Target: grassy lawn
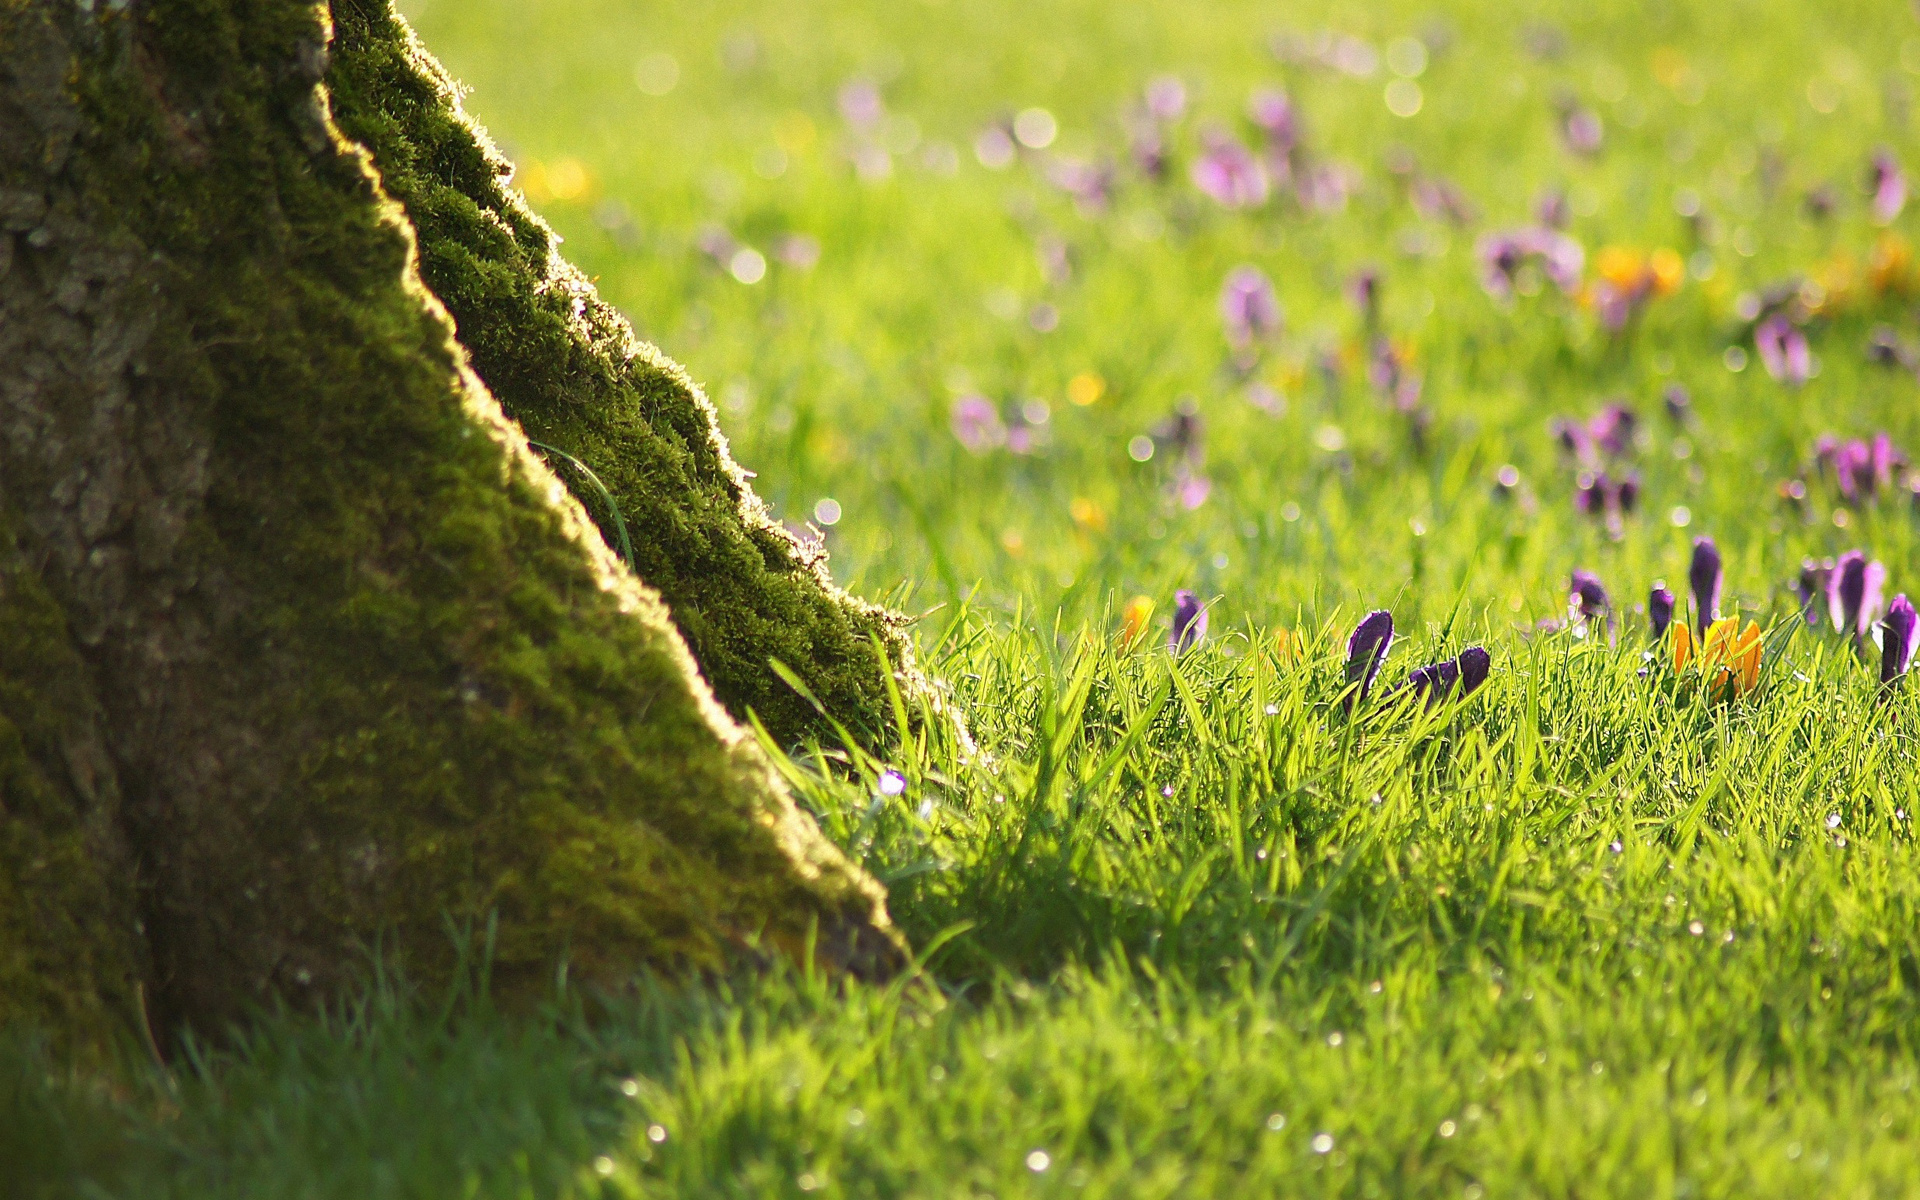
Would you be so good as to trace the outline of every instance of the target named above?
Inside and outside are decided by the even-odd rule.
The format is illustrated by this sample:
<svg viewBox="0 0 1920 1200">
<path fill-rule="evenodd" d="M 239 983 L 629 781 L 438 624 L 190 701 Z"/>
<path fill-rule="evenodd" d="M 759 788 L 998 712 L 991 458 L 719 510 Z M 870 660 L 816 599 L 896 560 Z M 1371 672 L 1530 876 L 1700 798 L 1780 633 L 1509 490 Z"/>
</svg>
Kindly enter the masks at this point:
<svg viewBox="0 0 1920 1200">
<path fill-rule="evenodd" d="M 917 613 L 922 656 L 962 702 L 981 754 L 937 736 L 887 762 L 783 764 L 824 827 L 882 878 L 924 969 L 891 987 L 844 986 L 789 972 L 650 984 L 614 1001 L 562 992 L 538 1020 L 495 1015 L 479 979 L 448 998 L 381 983 L 333 1020 L 272 1019 L 238 1049 L 115 1088 L 67 1080 L 17 1035 L 0 1054 L 0 1159 L 28 1195 L 427 1197 L 955 1196 L 1766 1197 L 1920 1195 L 1919 681 L 1882 689 L 1877 628 L 1857 640 L 1800 619 L 1802 563 L 1860 550 L 1885 567 L 1885 596 L 1920 590 L 1915 471 L 1820 447 L 1885 434 L 1920 459 L 1919 206 L 1867 191 L 1876 152 L 1919 169 L 1920 22 L 1905 4 L 1371 4 L 1054 0 L 410 1 L 405 6 L 600 289 L 708 389 L 737 454 L 782 516 L 825 537 L 841 582 Z M 1756 681 L 1682 668 L 1649 629 L 1648 592 L 1664 582 L 1690 622 L 1689 558 L 1709 536 L 1725 563 L 1720 609 L 1764 631 Z M 1486 685 L 1431 705 L 1398 690 L 1411 671 L 1477 644 L 1492 653 Z M 1346 692 L 1347 636 L 1372 609 L 1390 610 L 1399 636 L 1365 700 Z M 1548 251 L 1491 280 L 1480 247 L 1512 231 Z M 1169 653 L 1177 589 L 1208 606 L 1204 640 Z M 1610 608 L 1570 612 L 1572 573 L 1597 575 Z M 1245 325 L 1222 316 L 1228 277 L 1246 282 Z"/>
</svg>

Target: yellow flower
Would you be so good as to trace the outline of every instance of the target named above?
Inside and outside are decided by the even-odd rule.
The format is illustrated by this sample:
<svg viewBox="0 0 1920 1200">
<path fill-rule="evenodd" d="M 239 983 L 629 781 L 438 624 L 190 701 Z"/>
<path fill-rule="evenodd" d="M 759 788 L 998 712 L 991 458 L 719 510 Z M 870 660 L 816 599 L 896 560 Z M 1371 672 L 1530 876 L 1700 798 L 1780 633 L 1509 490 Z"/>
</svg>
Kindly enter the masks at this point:
<svg viewBox="0 0 1920 1200">
<path fill-rule="evenodd" d="M 1124 651 L 1132 648 L 1146 632 L 1155 607 L 1154 601 L 1149 596 L 1137 595 L 1127 602 L 1123 610 L 1123 628 L 1118 639 L 1118 647 Z"/>
<path fill-rule="evenodd" d="M 1623 291 L 1633 290 L 1641 283 L 1647 267 L 1645 258 L 1636 250 L 1619 246 L 1608 246 L 1601 249 L 1595 256 L 1595 269 L 1598 276 L 1617 289 Z"/>
<path fill-rule="evenodd" d="M 1693 633 L 1685 623 L 1675 623 L 1672 633 L 1674 671 L 1682 674 L 1691 664 L 1717 696 L 1742 696 L 1757 688 L 1763 645 L 1762 635 L 1757 623 L 1749 621 L 1743 630 L 1737 616 L 1718 620 L 1709 627 L 1702 645 L 1696 648 Z"/>
<path fill-rule="evenodd" d="M 1670 248 L 1662 247 L 1652 252 L 1649 258 L 1648 267 L 1655 294 L 1665 296 L 1676 292 L 1685 280 L 1685 264 L 1679 253 Z"/>
<path fill-rule="evenodd" d="M 1075 497 L 1070 504 L 1070 513 L 1076 525 L 1089 532 L 1104 532 L 1107 528 L 1107 516 L 1102 506 L 1095 501 L 1084 497 Z"/>
<path fill-rule="evenodd" d="M 1067 396 L 1071 403 L 1080 407 L 1087 407 L 1099 401 L 1107 390 L 1106 381 L 1099 375 L 1092 372 L 1083 372 L 1074 376 L 1067 385 Z"/>
<path fill-rule="evenodd" d="M 1881 293 L 1906 293 L 1912 284 L 1912 250 L 1908 242 L 1897 233 L 1888 232 L 1881 235 L 1874 247 L 1869 260 L 1870 277 L 1874 289 Z"/>
<path fill-rule="evenodd" d="M 1299 635 L 1283 627 L 1276 630 L 1273 639 L 1273 652 L 1276 664 L 1283 667 L 1289 667 L 1297 664 L 1303 658 L 1304 646 Z"/>
</svg>

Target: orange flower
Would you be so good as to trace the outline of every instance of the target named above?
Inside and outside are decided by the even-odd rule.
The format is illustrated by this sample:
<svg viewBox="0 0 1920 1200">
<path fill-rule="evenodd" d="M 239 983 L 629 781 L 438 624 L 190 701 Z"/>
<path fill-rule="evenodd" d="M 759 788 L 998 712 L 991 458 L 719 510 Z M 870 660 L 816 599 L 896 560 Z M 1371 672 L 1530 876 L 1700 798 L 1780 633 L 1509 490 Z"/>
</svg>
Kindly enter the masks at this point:
<svg viewBox="0 0 1920 1200">
<path fill-rule="evenodd" d="M 1670 248 L 1662 247 L 1652 252 L 1648 261 L 1648 272 L 1651 278 L 1654 293 L 1663 296 L 1672 294 L 1679 289 L 1685 279 L 1685 264 L 1679 253 Z"/>
<path fill-rule="evenodd" d="M 1631 291 L 1640 285 L 1646 272 L 1647 264 L 1645 257 L 1636 250 L 1618 246 L 1609 246 L 1601 249 L 1595 256 L 1595 270 L 1599 277 L 1620 291 Z"/>
<path fill-rule="evenodd" d="M 1673 666 L 1676 673 L 1683 673 L 1691 664 L 1717 696 L 1744 696 L 1757 688 L 1763 647 L 1762 635 L 1757 623 L 1749 621 L 1743 630 L 1737 616 L 1715 621 L 1707 630 L 1703 644 L 1696 648 L 1693 632 L 1683 622 L 1673 625 Z"/>
<path fill-rule="evenodd" d="M 1912 251 L 1908 242 L 1897 233 L 1887 232 L 1879 237 L 1870 255 L 1869 268 L 1871 283 L 1875 290 L 1883 294 L 1908 292 L 1912 282 Z"/>
<path fill-rule="evenodd" d="M 1139 595 L 1129 600 L 1123 610 L 1123 628 L 1118 639 L 1118 648 L 1124 651 L 1133 648 L 1145 633 L 1154 611 L 1154 601 L 1149 596 Z"/>
<path fill-rule="evenodd" d="M 1275 631 L 1273 641 L 1273 653 L 1277 666 L 1288 667 L 1295 665 L 1302 659 L 1304 652 L 1303 642 L 1299 635 L 1282 627 Z"/>
</svg>

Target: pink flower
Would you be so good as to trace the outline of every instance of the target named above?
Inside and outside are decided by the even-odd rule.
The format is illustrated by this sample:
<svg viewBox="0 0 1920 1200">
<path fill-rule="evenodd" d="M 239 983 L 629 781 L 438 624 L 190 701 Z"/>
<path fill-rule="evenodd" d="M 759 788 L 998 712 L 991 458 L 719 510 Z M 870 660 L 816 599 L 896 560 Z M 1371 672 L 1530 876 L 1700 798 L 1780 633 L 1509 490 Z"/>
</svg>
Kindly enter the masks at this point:
<svg viewBox="0 0 1920 1200">
<path fill-rule="evenodd" d="M 1237 209 L 1263 205 L 1269 197 L 1270 186 L 1266 170 L 1244 145 L 1222 134 L 1214 133 L 1208 138 L 1208 147 L 1192 168 L 1192 179 L 1196 187 L 1224 208 Z"/>
<path fill-rule="evenodd" d="M 1264 272 L 1252 265 L 1243 265 L 1233 269 L 1227 276 L 1220 298 L 1220 310 L 1230 344 L 1239 350 L 1279 332 L 1282 321 L 1282 311 L 1272 282 Z"/>
<path fill-rule="evenodd" d="M 1811 374 L 1811 357 L 1805 334 L 1783 315 L 1774 314 L 1754 328 L 1755 347 L 1765 369 L 1771 377 L 1795 387 L 1804 384 Z"/>
</svg>

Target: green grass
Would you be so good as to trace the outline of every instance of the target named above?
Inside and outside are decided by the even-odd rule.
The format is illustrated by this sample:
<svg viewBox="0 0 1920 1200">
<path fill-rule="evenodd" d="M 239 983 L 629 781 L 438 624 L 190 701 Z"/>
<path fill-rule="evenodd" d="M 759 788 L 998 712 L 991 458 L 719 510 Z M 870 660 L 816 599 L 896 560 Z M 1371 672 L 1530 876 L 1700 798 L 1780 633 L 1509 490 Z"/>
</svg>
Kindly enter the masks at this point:
<svg viewBox="0 0 1920 1200">
<path fill-rule="evenodd" d="M 1915 379 L 1866 361 L 1873 324 L 1917 334 L 1910 300 L 1867 293 L 1810 327 L 1821 372 L 1799 391 L 1725 364 L 1740 295 L 1875 245 L 1859 183 L 1874 147 L 1920 162 L 1906 98 L 1920 83 L 1920 25 L 1903 5 L 1483 6 L 877 2 L 799 5 L 413 0 L 422 36 L 476 90 L 469 104 L 525 164 L 576 261 L 716 398 L 737 454 L 789 520 L 832 497 L 844 515 L 826 534 L 840 579 L 916 611 L 926 660 L 953 687 L 984 753 L 970 759 L 937 733 L 889 763 L 794 757 L 789 776 L 826 829 L 889 884 L 891 911 L 926 957 L 921 975 L 881 989 L 781 973 L 641 986 L 618 1001 L 564 994 L 537 1020 L 495 1016 L 478 987 L 444 1000 L 385 984 L 330 1021 L 275 1017 L 236 1050 L 110 1088 L 66 1078 L 18 1037 L 0 1062 L 0 1153 L 30 1193 L 144 1196 L 1369 1196 L 1920 1196 L 1920 863 L 1908 814 L 1920 807 L 1913 688 L 1890 697 L 1837 640 L 1800 631 L 1747 699 L 1723 705 L 1643 667 L 1644 624 L 1629 612 L 1616 646 L 1536 626 L 1564 614 L 1568 571 L 1594 569 L 1629 610 L 1657 578 L 1682 586 L 1691 538 L 1710 532 L 1727 555 L 1729 599 L 1763 622 L 1790 622 L 1800 559 L 1865 546 L 1890 567 L 1892 590 L 1920 589 L 1914 511 L 1904 502 L 1842 510 L 1816 478 L 1804 512 L 1775 498 L 1824 432 L 1920 444 Z M 1125 154 L 1121 107 L 1163 71 L 1181 72 L 1194 99 L 1175 146 L 1189 153 L 1208 119 L 1236 127 L 1250 86 L 1283 82 L 1301 104 L 1314 153 L 1353 165 L 1364 182 L 1342 215 L 1220 212 L 1185 183 L 1123 180 L 1110 213 L 1082 216 L 1031 161 L 994 173 L 970 149 L 986 121 L 1037 104 L 1059 116 L 1061 152 Z M 1585 246 L 1673 247 L 1700 268 L 1623 340 L 1551 290 L 1502 307 L 1478 286 L 1473 237 L 1525 222 L 1542 187 L 1567 187 Z M 1480 694 L 1436 709 L 1338 703 L 1344 635 L 1369 607 L 1391 607 L 1401 630 L 1385 679 L 1479 641 L 1494 650 L 1494 679 Z M 1641 413 L 1643 504 L 1617 540 L 1581 514 L 1547 422 L 1618 398 Z M 1381 43 L 1415 33 L 1437 45 L 1414 118 L 1387 112 L 1384 84 L 1279 65 L 1268 35 L 1329 25 Z M 1434 420 L 1422 446 L 1366 385 L 1346 278 L 1369 263 L 1386 275 L 1385 327 L 1415 353 Z M 1249 404 L 1214 307 L 1229 268 L 1260 264 L 1278 284 L 1288 329 L 1252 375 L 1285 395 L 1280 416 Z M 1049 406 L 1045 454 L 969 454 L 947 429 L 957 394 Z M 1126 452 L 1187 395 L 1205 418 L 1209 499 L 1191 512 L 1171 501 L 1166 460 Z M 882 81 L 900 151 L 885 182 L 856 179 L 833 93 L 854 75 Z M 739 284 L 697 249 L 710 224 L 767 253 L 787 233 L 817 238 L 821 261 Z M 1451 229 L 1416 214 L 1390 164 L 1408 157 L 1469 195 L 1480 223 Z M 1216 599 L 1208 643 L 1176 661 L 1161 648 L 1176 586 Z M 1553 108 L 1563 90 L 1597 109 L 1608 141 L 1592 162 L 1559 147 Z M 1157 598 L 1160 623 L 1141 649 L 1116 650 L 1119 606 L 1136 593 Z M 637 61 L 672 53 L 680 82 L 661 98 L 634 86 Z M 1550 19 L 1566 36 L 1561 57 L 1529 55 L 1526 26 Z M 1668 423 L 1658 396 L 1673 381 L 1692 390 L 1693 421 Z M 1828 182 L 1841 202 L 1830 222 L 1809 219 L 1801 197 Z M 1093 405 L 1068 404 L 1067 381 L 1092 371 L 1108 385 Z M 1048 282 L 1038 247 L 1065 244 L 1072 275 Z M 1298 662 L 1273 651 L 1279 628 L 1306 638 Z M 1501 465 L 1519 468 L 1519 497 L 1494 494 Z M 1046 334 L 1025 319 L 1042 302 L 1060 315 Z M 1682 191 L 1699 195 L 1704 225 L 1678 214 Z"/>
</svg>

